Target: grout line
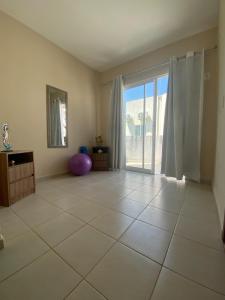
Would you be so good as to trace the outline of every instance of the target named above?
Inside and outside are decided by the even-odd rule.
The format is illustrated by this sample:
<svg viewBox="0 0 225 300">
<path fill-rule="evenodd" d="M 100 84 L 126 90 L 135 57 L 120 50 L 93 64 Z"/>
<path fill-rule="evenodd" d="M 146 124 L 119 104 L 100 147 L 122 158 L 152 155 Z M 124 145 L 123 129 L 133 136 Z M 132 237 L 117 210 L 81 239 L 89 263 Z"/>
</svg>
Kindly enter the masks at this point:
<svg viewBox="0 0 225 300">
<path fill-rule="evenodd" d="M 192 239 L 182 235 L 182 234 L 174 232 L 173 236 L 174 235 L 176 237 L 187 240 L 200 245 L 203 247 L 213 250 L 217 251 L 219 253 L 224 253 L 224 251 L 221 247 L 221 250 L 218 249 L 211 246 L 207 245 L 202 242 Z"/>
<path fill-rule="evenodd" d="M 80 281 L 77 286 L 70 291 L 66 296 L 64 296 L 63 300 L 66 300 L 75 290 L 79 288 L 80 285 L 84 282 L 85 282 L 93 288 L 93 289 L 107 300 L 111 300 L 109 299 L 98 290 L 91 284 L 84 279 Z"/>
<path fill-rule="evenodd" d="M 93 287 L 97 290 L 87 279 L 88 276 L 93 270 L 105 257 L 114 246 L 118 243 L 123 244 L 120 241 L 120 239 L 124 233 L 128 230 L 141 214 L 145 209 L 147 206 L 142 209 L 141 212 L 135 217 L 137 218 L 133 218 L 133 220 L 122 234 L 116 239 L 113 236 L 114 242 L 111 246 L 105 253 L 96 263 L 89 271 L 85 276 L 85 280 Z M 92 224 L 88 223 L 88 225 L 92 227 L 96 230 L 96 229 L 107 236 L 111 238 L 113 237 L 109 235 L 94 227 Z M 137 253 L 139 254 L 141 253 L 139 253 L 133 249 L 129 247 L 127 247 L 127 245 L 125 245 L 128 249 L 133 250 Z M 106 296 L 102 294 L 104 297 Z M 148 256 L 147 258 L 149 259 Z M 154 199 L 153 197 L 152 199 Z M 91 220 L 90 222 L 92 222 Z M 71 292 L 72 294 L 72 291 Z"/>
<path fill-rule="evenodd" d="M 63 300 L 67 300 L 66 299 L 73 291 L 79 287 L 84 280 L 83 277 L 74 288 L 63 297 Z"/>
<path fill-rule="evenodd" d="M 0 284 L 8 279 L 13 276 L 20 271 L 24 269 L 40 258 L 44 256 L 46 254 L 51 251 L 57 256 L 67 265 L 77 274 L 81 277 L 81 281 L 78 284 L 84 280 L 86 280 L 85 279 L 92 269 L 88 272 L 85 276 L 80 273 L 55 250 L 54 248 L 61 244 L 64 241 L 69 237 L 66 238 L 55 246 L 51 246 L 47 241 L 40 236 L 38 232 L 36 232 L 34 227 L 32 227 L 27 223 L 18 215 L 17 215 L 15 211 L 13 211 L 14 214 L 26 225 L 27 225 L 32 233 L 40 238 L 49 248 L 48 250 L 30 262 L 14 272 L 14 273 L 11 274 L 6 278 L 1 281 L 0 280 Z M 77 231 L 73 232 L 70 236 L 74 235 L 75 234 L 82 229 L 87 225 L 91 226 L 88 223 L 84 222 L 84 223 Z M 70 293 L 65 296 L 65 298 L 69 296 L 77 287 L 79 285 L 76 285 L 70 292 Z M 93 288 L 107 299 L 104 295 L 88 282 Z M 114 241 L 112 245 L 108 250 L 107 253 L 113 247 L 116 242 L 115 238 Z M 93 227 L 96 231 L 96 228 L 92 226 L 90 227 Z M 107 237 L 109 237 L 108 235 L 104 233 Z M 113 238 L 111 237 L 110 237 L 111 239 Z M 93 269 L 95 267 L 94 265 Z M 105 252 L 105 254 L 104 257 L 106 254 Z M 97 265 L 98 261 L 96 264 Z"/>
<path fill-rule="evenodd" d="M 27 267 L 32 264 L 39 259 L 45 255 L 51 250 L 49 249 L 47 249 L 47 250 L 32 260 L 21 267 L 6 277 L 4 279 L 0 280 L 0 285 L 7 280 L 13 276 Z"/>
<path fill-rule="evenodd" d="M 88 222 L 91 222 L 95 219 L 102 216 L 97 216 L 93 218 L 87 222 L 80 218 L 75 216 L 75 220 L 77 218 L 83 222 L 84 224 L 64 239 L 60 241 L 60 242 L 53 246 L 52 246 L 45 240 L 36 232 L 35 228 L 38 227 L 43 224 L 37 225 L 39 226 L 32 227 L 28 224 L 26 224 L 20 216 L 18 217 L 22 219 L 22 220 L 28 227 L 32 229 L 32 231 L 48 245 L 50 249 L 55 248 L 62 243 L 68 238 L 77 233 L 87 225 L 100 232 L 106 236 L 112 239 L 115 241 L 109 249 L 102 258 L 103 258 L 116 243 L 117 242 L 123 245 L 141 255 L 155 262 L 156 263 L 161 265 L 161 267 L 166 267 L 163 264 L 157 261 L 152 258 L 147 256 L 143 253 L 120 241 L 120 239 L 125 232 L 130 228 L 135 221 L 139 221 L 147 224 L 154 227 L 158 228 L 171 234 L 171 237 L 170 242 L 171 242 L 173 235 L 174 237 L 175 227 L 173 232 L 169 231 L 166 230 L 162 228 L 137 219 L 139 217 L 149 204 L 147 204 L 143 210 L 138 214 L 136 218 L 132 218 L 133 220 L 124 232 L 116 239 L 112 236 L 102 231 L 95 227 L 91 224 Z M 69 266 L 83 278 L 87 278 L 86 277 L 95 267 L 100 261 L 98 261 L 85 277 L 83 277 L 80 273 L 69 264 Z M 67 264 L 68 264 L 58 253 L 54 251 L 56 255 L 57 255 Z M 45 224 L 52 221 L 54 219 L 50 219 L 44 223 Z M 33 261 L 28 264 L 25 265 L 27 266 L 33 263 Z M 19 271 L 19 270 L 12 274 L 13 275 Z M 68 213 L 70 215 L 74 217 L 74 215 Z M 177 222 L 175 223 L 178 223 L 178 219 L 177 217 Z M 150 201 L 151 202 L 156 196 Z M 183 237 L 181 238 L 188 239 L 184 237 Z M 112 210 L 108 208 L 107 206 L 108 210 Z M 211 248 L 211 249 L 216 250 L 216 249 Z M 39 259 L 42 255 L 38 257 Z M 67 213 L 65 210 L 64 213 Z M 57 218 L 58 216 L 54 217 Z M 26 234 L 27 232 L 23 233 Z M 49 249 L 47 252 L 50 251 Z M 45 255 L 46 253 L 42 254 Z M 181 275 L 182 277 L 182 274 L 178 274 Z M 98 205 L 101 206 L 103 205 Z"/>
<path fill-rule="evenodd" d="M 55 248 L 65 241 L 65 240 L 69 238 L 78 232 L 82 229 L 88 224 L 86 223 L 82 224 L 79 228 L 76 229 L 70 234 L 62 240 L 56 244 L 55 245 L 51 245 L 43 238 L 41 236 L 38 232 L 39 231 L 34 230 L 36 229 L 34 228 L 33 232 L 45 242 L 49 247 L 50 248 Z"/>
<path fill-rule="evenodd" d="M 10 207 L 11 212 L 17 216 L 25 225 L 45 243 L 47 244 L 50 249 L 54 248 L 45 240 L 41 237 L 35 229 L 36 228 L 42 225 L 46 224 L 64 213 L 68 213 L 69 215 L 69 212 L 65 211 L 61 208 L 60 208 L 49 201 L 44 197 L 41 195 L 37 193 L 38 197 L 39 197 L 44 201 L 50 204 L 51 206 L 56 207 L 62 210 L 62 212 L 58 215 L 39 224 L 34 226 L 32 226 L 28 223 L 25 222 L 23 218 L 19 215 L 18 216 L 17 211 L 16 211 L 11 208 Z M 137 219 L 140 215 L 146 208 L 149 204 L 160 192 L 162 188 L 163 187 L 161 187 L 158 192 L 135 218 L 128 216 L 133 219 L 133 220 L 124 232 L 120 235 L 118 239 L 109 235 L 104 232 L 103 232 L 89 223 L 100 216 L 97 216 L 87 222 L 86 222 L 78 217 L 74 217 L 77 218 L 83 222 L 84 224 L 79 229 L 74 231 L 71 235 L 66 237 L 65 239 L 61 241 L 56 245 L 54 247 L 58 246 L 60 244 L 68 238 L 76 233 L 80 230 L 87 225 L 91 226 L 91 227 L 109 237 L 115 240 L 115 243 L 113 243 L 113 246 L 116 242 L 120 242 L 119 240 L 121 237 L 130 227 Z M 108 209 L 124 215 L 127 215 L 124 213 L 119 211 L 112 208 L 106 207 Z M 127 196 L 123 196 L 119 201 L 123 199 Z M 27 231 L 25 232 L 19 236 L 23 235 L 27 233 Z M 131 200 L 139 203 L 140 202 L 131 199 Z M 27 266 L 33 262 L 33 261 L 26 265 Z M 102 206 L 101 204 L 97 204 L 97 205 Z M 127 247 L 133 250 L 135 250 L 129 247 Z M 12 274 L 11 274 L 8 278 L 12 276 Z M 71 214 L 70 213 L 73 217 L 75 216 Z M 17 273 L 17 271 L 13 274 Z"/>
<path fill-rule="evenodd" d="M 180 216 L 182 208 L 185 202 L 185 196 L 186 192 L 185 190 L 183 197 L 184 197 L 184 201 L 183 202 L 180 210 L 178 216 L 176 223 L 172 232 L 170 240 L 168 244 L 167 250 L 166 250 L 164 258 L 161 266 L 162 266 L 160 271 L 159 274 L 159 275 L 156 282 L 155 283 L 154 287 L 151 294 L 149 298 L 149 300 L 151 300 L 155 290 L 157 284 L 161 273 L 167 256 L 172 240 L 177 226 L 179 221 Z"/>
<path fill-rule="evenodd" d="M 133 220 L 126 229 L 115 241 L 105 254 L 104 256 L 99 259 L 99 260 L 88 273 L 87 273 L 85 278 L 87 278 L 87 277 L 93 270 L 104 258 L 108 253 L 116 244 L 117 243 L 123 244 L 122 243 L 120 241 L 120 239 L 129 229 L 134 223 L 134 222 L 138 220 L 137 218 L 139 217 L 145 209 L 146 207 L 142 209 L 140 213 L 136 216 L 136 218 L 133 218 Z M 140 255 L 144 255 L 140 253 L 131 248 L 126 245 L 122 244 L 124 245 L 122 246 L 124 246 L 133 251 L 134 251 Z M 149 260 L 149 257 L 145 257 L 148 258 Z M 90 284 L 89 280 L 88 283 Z M 159 264 L 158 261 L 157 264 Z M 96 229 L 95 226 L 94 228 Z"/>
<path fill-rule="evenodd" d="M 35 233 L 36 232 L 35 228 L 39 228 L 38 227 L 46 224 L 52 221 L 56 218 L 60 216 L 64 213 L 69 215 L 79 220 L 84 223 L 78 230 L 76 230 L 71 234 L 54 246 L 55 247 L 61 243 L 70 236 L 86 225 L 88 225 L 111 238 L 115 239 L 116 238 L 106 233 L 95 227 L 91 224 L 92 221 L 104 215 L 109 214 L 107 213 L 102 215 L 96 216 L 92 218 L 88 221 L 86 221 L 78 216 L 76 216 L 69 212 L 68 210 L 72 208 L 72 207 L 67 210 L 63 210 L 63 209 L 53 204 L 51 205 L 62 210 L 63 211 L 59 213 L 59 215 L 53 217 L 37 225 L 33 226 L 32 226 L 28 223 L 24 222 L 23 218 L 20 217 L 20 215 L 17 215 L 17 212 L 13 210 L 12 213 L 13 213 L 22 220 L 24 224 L 28 227 L 27 232 L 29 228 L 34 229 Z M 158 196 L 154 196 L 145 206 L 145 208 L 135 217 L 129 215 L 125 213 L 115 209 L 111 207 L 105 206 L 102 205 L 94 202 L 94 206 L 95 205 L 106 208 L 111 211 L 119 213 L 129 217 L 135 220 L 145 223 L 149 225 L 160 229 L 167 232 L 171 233 L 172 235 L 176 235 L 184 239 L 198 243 L 205 247 L 221 252 L 221 251 L 217 249 L 204 244 L 200 242 L 186 237 L 175 233 L 173 234 L 173 231 L 170 231 L 158 226 L 144 221 L 139 219 L 137 219 L 140 215 L 150 204 L 153 199 L 157 197 Z M 14 237 L 9 239 L 10 240 L 11 240 L 27 233 L 26 231 Z M 143 204 L 142 202 L 137 201 L 130 199 L 132 202 Z M 85 199 L 84 200 L 91 203 L 92 203 L 92 201 Z M 177 216 L 177 217 L 180 215 L 169 212 L 170 213 Z M 156 208 L 163 211 L 166 211 L 160 208 Z M 44 201 L 49 202 L 48 200 L 44 199 Z M 130 248 L 134 250 L 135 251 L 133 248 L 128 246 L 128 248 Z M 118 202 L 122 201 L 122 199 L 118 201 Z M 127 230 L 125 230 L 124 234 Z M 132 221 L 131 226 L 133 223 Z M 178 223 L 178 218 L 177 221 Z"/>
<path fill-rule="evenodd" d="M 63 240 L 56 245 L 52 247 L 35 231 L 35 227 L 32 227 L 28 224 L 11 208 L 11 212 L 15 214 L 18 218 L 22 220 L 22 222 L 30 228 L 32 232 L 38 236 L 41 240 L 49 246 L 49 249 L 44 253 L 36 258 L 31 262 L 27 264 L 20 269 L 16 271 L 3 280 L 2 279 L 1 283 L 17 273 L 37 260 L 52 250 L 61 260 L 73 269 L 82 279 L 76 287 L 74 287 L 70 294 L 76 289 L 83 280 L 87 281 L 96 291 L 102 295 L 107 299 L 107 298 L 90 283 L 85 279 L 92 271 L 103 259 L 114 246 L 119 243 L 141 255 L 153 261 L 161 266 L 161 269 L 159 273 L 153 289 L 149 299 L 151 299 L 153 294 L 160 275 L 163 268 L 170 269 L 164 265 L 165 260 L 168 253 L 169 248 L 171 244 L 172 239 L 175 234 L 175 230 L 181 215 L 181 213 L 183 206 L 186 201 L 185 196 L 186 192 L 185 190 L 184 196 L 184 200 L 181 208 L 179 212 L 176 224 L 171 234 L 171 238 L 167 248 L 167 250 L 162 264 L 155 261 L 142 253 L 139 252 L 125 244 L 120 241 L 120 239 L 129 229 L 137 220 L 141 222 L 138 218 L 148 206 L 152 206 L 151 205 L 152 200 L 158 196 L 158 194 L 168 186 L 168 183 L 161 186 L 158 192 L 135 218 L 128 215 L 133 220 L 122 234 L 116 239 L 95 227 L 90 224 L 93 220 L 100 216 L 97 216 L 87 222 L 73 215 L 59 207 L 51 203 L 41 196 L 42 199 L 53 206 L 58 208 L 62 210 L 62 213 L 41 224 L 37 225 L 39 226 L 43 224 L 47 223 L 57 217 L 63 213 L 66 213 L 82 221 L 84 224 L 76 230 L 69 236 L 68 236 Z M 53 249 L 56 247 L 68 238 L 84 228 L 87 225 L 91 227 L 109 237 L 114 240 L 113 244 L 111 246 L 103 256 L 98 261 L 92 268 L 85 276 L 82 275 L 67 262 Z M 191 281 L 217 293 L 224 296 L 224 295 L 206 286 L 202 285 L 197 282 L 190 279 L 176 272 L 171 269 L 171 271 L 186 279 Z M 124 215 L 127 215 L 120 211 L 116 210 L 112 208 L 106 207 L 106 208 L 110 210 L 115 211 Z M 162 230 L 168 231 L 157 226 L 144 222 L 145 223 Z M 202 244 L 205 247 L 221 252 L 218 250 Z M 123 196 L 119 201 L 123 199 L 128 196 Z M 141 202 L 130 199 L 130 200 L 139 203 Z M 182 236 L 182 238 L 192 241 L 191 239 L 188 239 Z M 163 211 L 166 211 L 162 209 L 157 207 L 155 207 Z M 103 207 L 104 207 L 102 204 L 96 204 Z M 195 241 L 193 242 L 200 243 Z M 23 233 L 26 234 L 27 232 Z"/>
<path fill-rule="evenodd" d="M 56 251 L 50 244 L 40 236 L 38 232 L 34 231 L 34 228 L 30 227 L 32 232 L 42 240 L 49 248 L 45 253 L 36 258 L 31 262 L 28 264 L 24 266 L 19 270 L 18 270 L 9 276 L 7 279 L 11 277 L 17 273 L 18 272 L 30 265 L 37 260 L 46 254 L 51 251 L 58 257 L 67 265 L 77 274 L 81 277 L 81 282 L 83 278 L 84 280 L 84 276 L 80 273 L 68 262 L 57 252 Z M 77 232 L 84 227 L 85 227 L 86 224 L 84 224 Z M 77 285 L 74 288 L 75 290 L 78 285 Z M 2 283 L 1 281 L 0 283 Z M 79 282 L 80 284 L 80 281 Z"/>
<path fill-rule="evenodd" d="M 166 253 L 163 261 L 161 270 L 159 276 L 160 276 L 162 269 L 164 268 L 168 269 L 173 272 L 186 279 L 212 291 L 224 296 L 225 295 L 208 287 L 203 285 L 202 284 L 187 277 L 185 277 L 185 275 L 178 273 L 172 269 L 171 269 L 166 266 L 165 265 L 165 261 L 171 244 L 173 237 L 177 235 L 176 234 L 175 232 L 178 225 L 179 221 L 182 216 L 182 210 L 185 203 L 187 201 L 186 196 L 187 190 L 185 190 L 184 195 L 184 200 L 182 204 L 181 208 L 179 212 L 176 224 L 172 233 L 171 237 Z M 182 236 L 182 238 L 190 241 L 198 243 L 207 248 L 209 248 L 215 250 L 217 249 L 215 249 L 210 247 L 202 244 L 200 242 L 194 241 L 185 237 Z M 150 300 L 151 300 L 158 281 L 159 279 L 159 277 L 158 278 L 155 285 L 155 286 L 149 299 Z M 217 251 L 221 253 L 218 249 Z M 179 238 L 179 235 L 178 236 Z"/>
<path fill-rule="evenodd" d="M 183 278 L 186 279 L 186 280 L 196 284 L 197 285 L 198 285 L 211 291 L 219 295 L 225 296 L 225 293 L 220 292 L 209 287 L 203 284 L 188 277 L 170 268 L 166 266 L 161 266 L 164 268 L 177 275 L 178 275 Z"/>
</svg>

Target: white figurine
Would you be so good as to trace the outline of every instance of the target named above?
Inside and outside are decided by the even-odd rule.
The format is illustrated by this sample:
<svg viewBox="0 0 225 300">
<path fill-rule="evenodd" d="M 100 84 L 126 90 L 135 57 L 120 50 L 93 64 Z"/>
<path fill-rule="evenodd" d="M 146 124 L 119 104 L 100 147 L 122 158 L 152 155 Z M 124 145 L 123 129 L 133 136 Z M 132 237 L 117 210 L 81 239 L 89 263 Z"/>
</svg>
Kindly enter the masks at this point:
<svg viewBox="0 0 225 300">
<path fill-rule="evenodd" d="M 10 151 L 12 147 L 9 142 L 8 125 L 6 122 L 5 124 L 3 124 L 2 128 L 3 132 L 2 137 L 3 135 L 3 141 L 4 151 Z"/>
</svg>

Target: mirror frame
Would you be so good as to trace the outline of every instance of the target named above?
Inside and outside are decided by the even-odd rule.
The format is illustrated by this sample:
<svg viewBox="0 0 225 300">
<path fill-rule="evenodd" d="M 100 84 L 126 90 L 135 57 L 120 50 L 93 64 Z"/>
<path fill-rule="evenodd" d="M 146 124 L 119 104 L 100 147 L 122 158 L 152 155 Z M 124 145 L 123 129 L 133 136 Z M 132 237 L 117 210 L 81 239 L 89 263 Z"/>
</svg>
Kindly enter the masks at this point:
<svg viewBox="0 0 225 300">
<path fill-rule="evenodd" d="M 46 110 L 47 128 L 47 147 L 50 148 L 68 148 L 69 144 L 68 137 L 68 93 L 65 91 L 57 88 L 53 86 L 47 85 L 46 86 Z M 51 91 L 54 90 L 60 93 L 64 94 L 65 98 L 66 108 L 66 124 L 67 140 L 66 145 L 62 145 L 56 146 L 50 144 L 50 99 Z"/>
</svg>

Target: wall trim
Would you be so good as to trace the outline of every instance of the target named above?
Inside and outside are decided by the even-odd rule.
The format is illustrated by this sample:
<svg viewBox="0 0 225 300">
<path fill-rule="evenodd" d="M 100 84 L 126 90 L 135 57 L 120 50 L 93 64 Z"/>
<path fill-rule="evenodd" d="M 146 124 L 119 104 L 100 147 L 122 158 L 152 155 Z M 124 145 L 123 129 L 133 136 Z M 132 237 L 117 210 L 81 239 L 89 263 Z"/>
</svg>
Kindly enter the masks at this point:
<svg viewBox="0 0 225 300">
<path fill-rule="evenodd" d="M 70 173 L 67 171 L 63 171 L 65 172 L 62 172 L 55 174 L 41 176 L 37 178 L 36 179 L 37 182 L 41 182 L 46 180 L 48 179 L 52 179 L 65 175 Z"/>
</svg>

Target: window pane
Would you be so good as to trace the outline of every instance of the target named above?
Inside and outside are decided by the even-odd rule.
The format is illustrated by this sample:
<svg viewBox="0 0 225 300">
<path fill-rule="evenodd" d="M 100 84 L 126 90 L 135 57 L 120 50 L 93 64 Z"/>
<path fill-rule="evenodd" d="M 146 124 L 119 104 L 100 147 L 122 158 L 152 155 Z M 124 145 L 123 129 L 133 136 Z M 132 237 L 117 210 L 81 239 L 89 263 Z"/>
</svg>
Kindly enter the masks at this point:
<svg viewBox="0 0 225 300">
<path fill-rule="evenodd" d="M 139 86 L 135 87 L 125 90 L 124 94 L 124 98 L 126 105 L 126 167 L 134 167 L 143 168 L 143 121 L 144 115 L 143 117 L 144 103 L 144 84 Z"/>
</svg>

